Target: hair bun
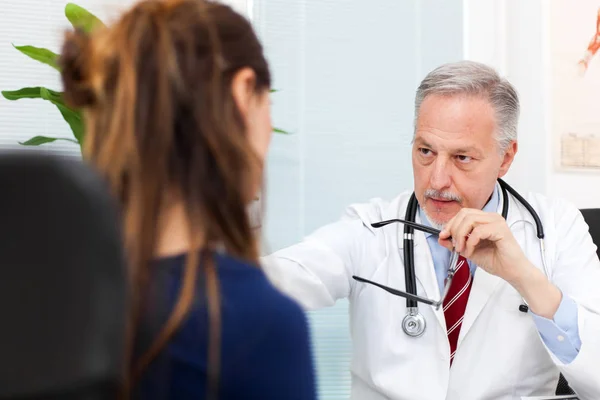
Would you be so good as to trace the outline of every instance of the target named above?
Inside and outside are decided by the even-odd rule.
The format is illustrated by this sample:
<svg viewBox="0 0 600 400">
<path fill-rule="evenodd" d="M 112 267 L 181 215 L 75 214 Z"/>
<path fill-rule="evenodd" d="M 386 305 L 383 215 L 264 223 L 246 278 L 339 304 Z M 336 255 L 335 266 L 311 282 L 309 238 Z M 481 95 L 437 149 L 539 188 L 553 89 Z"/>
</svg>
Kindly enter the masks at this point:
<svg viewBox="0 0 600 400">
<path fill-rule="evenodd" d="M 96 97 L 90 83 L 90 70 L 89 66 L 90 50 L 90 37 L 84 32 L 80 30 L 66 32 L 60 57 L 58 63 L 61 70 L 61 74 L 64 90 L 64 98 L 67 104 L 76 108 L 80 108 L 94 104 Z"/>
</svg>

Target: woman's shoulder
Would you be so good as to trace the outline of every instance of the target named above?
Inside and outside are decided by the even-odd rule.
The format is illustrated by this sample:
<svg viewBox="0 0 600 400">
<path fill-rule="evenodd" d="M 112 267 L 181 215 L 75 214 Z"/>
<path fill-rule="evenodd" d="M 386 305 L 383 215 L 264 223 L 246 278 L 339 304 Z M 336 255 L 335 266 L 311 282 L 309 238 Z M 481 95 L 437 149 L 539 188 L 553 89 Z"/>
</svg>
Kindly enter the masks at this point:
<svg viewBox="0 0 600 400">
<path fill-rule="evenodd" d="M 233 288 L 238 282 L 233 283 L 223 279 L 224 295 L 222 301 L 224 323 L 223 336 L 224 343 L 230 344 L 223 349 L 228 356 L 227 364 L 235 365 L 236 370 L 241 367 L 256 372 L 242 377 L 234 373 L 236 384 L 247 393 L 262 393 L 263 399 L 282 398 L 293 400 L 316 399 L 315 382 L 309 324 L 305 313 L 299 304 L 273 286 L 259 267 L 252 265 L 245 265 L 254 269 L 252 282 L 246 281 L 245 287 L 250 289 L 240 296 L 227 291 L 226 287 Z M 239 263 L 239 259 L 219 258 L 224 263 Z M 240 263 L 232 268 L 243 267 Z M 238 340 L 241 334 L 244 341 Z"/>
<path fill-rule="evenodd" d="M 304 312 L 298 303 L 283 293 L 272 284 L 259 265 L 223 252 L 214 252 L 212 258 L 217 272 L 220 302 L 225 332 L 232 330 L 242 330 L 249 333 L 264 334 L 264 329 L 270 326 L 272 330 L 297 329 L 307 323 Z M 163 277 L 158 279 L 166 282 L 172 292 L 170 298 L 175 302 L 176 294 L 182 286 L 183 272 L 187 257 L 186 255 L 177 255 L 157 260 L 157 265 Z M 203 278 L 204 274 L 200 273 L 198 287 L 200 297 L 205 296 Z M 200 301 L 194 313 L 206 314 L 206 301 Z M 200 264 L 200 272 L 204 268 Z"/>
<path fill-rule="evenodd" d="M 223 386 L 223 398 L 237 398 L 260 393 L 262 399 L 314 399 L 314 377 L 308 320 L 300 306 L 273 286 L 259 266 L 224 253 L 217 253 L 213 259 L 218 275 L 220 313 L 219 317 L 221 349 L 221 378 Z M 181 365 L 204 368 L 206 364 L 208 344 L 208 318 L 206 302 L 199 301 L 188 318 L 170 344 L 170 357 L 177 358 L 184 354 L 195 354 L 193 361 L 187 356 Z M 181 270 L 185 264 L 185 256 L 162 264 L 171 271 L 171 279 L 181 284 Z"/>
<path fill-rule="evenodd" d="M 257 264 L 251 263 L 226 254 L 218 254 L 216 258 L 220 281 L 223 292 L 231 298 L 237 298 L 246 312 L 252 314 L 253 309 L 260 312 L 263 318 L 268 315 L 282 323 L 286 321 L 305 320 L 305 315 L 299 304 L 276 288 L 269 280 L 267 276 Z"/>
</svg>

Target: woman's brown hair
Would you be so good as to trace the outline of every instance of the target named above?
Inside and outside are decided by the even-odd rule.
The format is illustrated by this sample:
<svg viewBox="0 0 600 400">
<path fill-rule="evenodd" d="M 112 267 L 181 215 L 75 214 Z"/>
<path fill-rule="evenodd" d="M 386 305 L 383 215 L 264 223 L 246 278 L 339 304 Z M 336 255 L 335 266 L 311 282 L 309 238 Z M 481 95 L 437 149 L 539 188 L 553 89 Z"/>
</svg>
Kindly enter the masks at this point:
<svg viewBox="0 0 600 400">
<path fill-rule="evenodd" d="M 159 230 L 158 219 L 170 196 L 174 195 L 184 203 L 191 245 L 184 271 L 182 288 L 177 302 L 165 325 L 141 359 L 130 361 L 131 378 L 135 379 L 161 350 L 189 312 L 195 293 L 199 265 L 205 275 L 209 314 L 209 387 L 214 395 L 219 372 L 220 324 L 219 286 L 214 261 L 197 250 L 216 244 L 224 247 L 229 254 L 254 263 L 258 262 L 258 248 L 247 212 L 248 203 L 262 170 L 261 162 L 249 145 L 244 121 L 232 95 L 231 85 L 234 75 L 243 68 L 251 68 L 255 75 L 255 92 L 261 93 L 270 89 L 271 77 L 261 46 L 249 22 L 226 5 L 204 0 L 145 0 L 136 4 L 113 25 L 89 34 L 77 31 L 67 33 L 60 59 L 65 99 L 70 105 L 83 109 L 86 128 L 84 157 L 104 175 L 122 207 L 125 242 L 131 268 L 133 300 L 130 338 L 134 337 L 144 291 L 148 284 L 148 267 L 154 257 Z"/>
</svg>

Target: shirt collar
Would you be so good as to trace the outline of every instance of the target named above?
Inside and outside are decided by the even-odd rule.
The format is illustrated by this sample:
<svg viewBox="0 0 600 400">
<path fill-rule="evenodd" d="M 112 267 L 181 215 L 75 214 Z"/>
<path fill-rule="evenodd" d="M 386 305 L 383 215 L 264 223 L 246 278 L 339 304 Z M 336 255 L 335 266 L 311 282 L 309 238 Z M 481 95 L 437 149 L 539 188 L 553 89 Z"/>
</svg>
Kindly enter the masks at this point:
<svg viewBox="0 0 600 400">
<path fill-rule="evenodd" d="M 482 211 L 487 212 L 497 212 L 499 205 L 499 190 L 498 185 L 495 185 L 494 190 L 490 199 L 483 208 Z M 427 218 L 425 213 L 419 205 L 418 211 L 418 215 L 422 224 L 430 227 L 432 226 L 430 222 Z M 424 233 L 427 238 L 431 236 L 431 233 Z"/>
</svg>

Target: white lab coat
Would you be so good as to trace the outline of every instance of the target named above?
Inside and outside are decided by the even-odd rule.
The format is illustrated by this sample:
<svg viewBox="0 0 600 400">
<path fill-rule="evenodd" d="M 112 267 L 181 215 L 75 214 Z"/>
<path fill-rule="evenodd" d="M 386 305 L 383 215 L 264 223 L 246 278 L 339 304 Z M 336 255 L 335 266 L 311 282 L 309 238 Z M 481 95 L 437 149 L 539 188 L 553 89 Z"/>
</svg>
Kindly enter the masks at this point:
<svg viewBox="0 0 600 400">
<path fill-rule="evenodd" d="M 452 367 L 449 368 L 449 348 L 443 311 L 420 303 L 419 308 L 428 323 L 424 336 L 415 339 L 404 334 L 401 323 L 406 313 L 406 301 L 379 288 L 352 280 L 352 275 L 357 275 L 394 288 L 404 289 L 402 224 L 393 224 L 375 230 L 369 223 L 403 216 L 411 193 L 405 192 L 389 203 L 376 198 L 368 203 L 350 206 L 341 220 L 319 229 L 300 243 L 281 250 L 263 259 L 264 269 L 273 283 L 308 309 L 315 309 L 333 305 L 340 298 L 349 298 L 353 355 L 350 370 L 352 379 L 351 400 L 441 400 L 519 399 L 526 395 L 548 395 L 554 393 L 561 371 L 582 399 L 600 400 L 600 262 L 586 224 L 579 210 L 563 201 L 551 200 L 534 193 L 525 197 L 538 213 L 544 226 L 547 264 L 551 281 L 578 303 L 578 329 L 583 344 L 576 359 L 568 365 L 561 363 L 543 343 L 531 315 L 517 310 L 522 301 L 517 291 L 506 282 L 480 269 L 476 271 Z M 542 268 L 541 252 L 533 218 L 515 198 L 510 196 L 507 222 L 527 256 L 537 267 Z M 438 299 L 440 294 L 429 249 L 424 234 L 415 232 L 415 267 L 419 295 Z M 502 210 L 502 195 L 498 211 Z"/>
</svg>

